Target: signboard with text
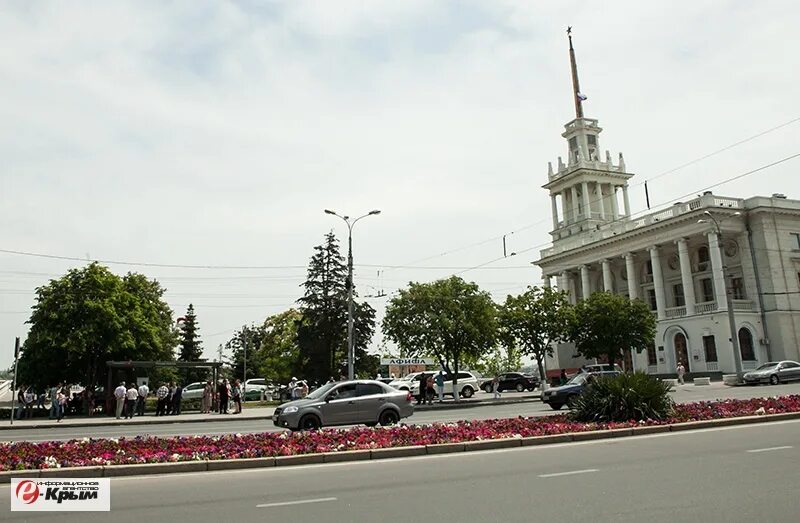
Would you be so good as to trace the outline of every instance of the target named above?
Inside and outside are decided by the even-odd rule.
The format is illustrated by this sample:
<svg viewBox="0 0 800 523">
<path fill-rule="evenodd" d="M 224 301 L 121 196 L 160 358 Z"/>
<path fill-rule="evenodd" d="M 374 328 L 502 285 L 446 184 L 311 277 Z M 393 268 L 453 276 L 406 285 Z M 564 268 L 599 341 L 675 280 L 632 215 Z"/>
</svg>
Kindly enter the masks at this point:
<svg viewBox="0 0 800 523">
<path fill-rule="evenodd" d="M 436 358 L 381 358 L 380 363 L 382 365 L 436 365 L 437 363 Z"/>
</svg>

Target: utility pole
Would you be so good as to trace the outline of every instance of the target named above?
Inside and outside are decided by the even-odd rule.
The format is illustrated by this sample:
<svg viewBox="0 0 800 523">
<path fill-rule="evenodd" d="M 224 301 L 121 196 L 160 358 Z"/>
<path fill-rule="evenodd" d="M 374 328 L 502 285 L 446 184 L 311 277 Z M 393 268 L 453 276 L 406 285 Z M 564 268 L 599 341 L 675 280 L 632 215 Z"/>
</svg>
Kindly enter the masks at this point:
<svg viewBox="0 0 800 523">
<path fill-rule="evenodd" d="M 246 390 L 247 358 L 247 330 L 246 326 L 243 330 L 242 339 L 243 337 L 244 361 L 243 378 L 242 387 L 242 401 L 246 401 Z"/>
<path fill-rule="evenodd" d="M 14 366 L 14 373 L 12 395 L 12 405 L 10 419 L 10 424 L 13 425 L 14 417 L 14 413 L 17 394 L 17 375 L 18 363 L 20 348 L 20 338 L 16 336 L 15 342 L 14 357 L 15 355 Z"/>
</svg>

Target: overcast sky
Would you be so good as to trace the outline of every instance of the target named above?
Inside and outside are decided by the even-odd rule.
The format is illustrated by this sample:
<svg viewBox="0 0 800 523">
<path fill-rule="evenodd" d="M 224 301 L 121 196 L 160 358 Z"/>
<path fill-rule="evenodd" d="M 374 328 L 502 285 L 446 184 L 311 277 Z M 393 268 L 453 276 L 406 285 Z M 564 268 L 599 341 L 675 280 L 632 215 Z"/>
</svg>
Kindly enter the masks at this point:
<svg viewBox="0 0 800 523">
<path fill-rule="evenodd" d="M 0 249 L 82 258 L 182 265 L 269 266 L 275 269 L 223 270 L 110 265 L 120 275 L 132 269 L 162 281 L 177 317 L 194 302 L 207 357 L 239 327 L 290 307 L 298 296 L 311 251 L 331 228 L 347 242 L 344 223 L 322 212 L 327 207 L 352 216 L 376 208 L 383 214 L 360 221 L 355 229 L 356 283 L 361 294 L 391 293 L 411 280 L 427 281 L 457 273 L 491 291 L 498 301 L 542 280 L 540 272 L 529 264 L 549 242 L 550 202 L 545 189 L 547 162 L 566 152 L 562 126 L 574 116 L 565 29 L 572 24 L 587 117 L 600 119 L 602 148 L 624 153 L 631 180 L 632 211 L 645 210 L 643 182 L 684 163 L 797 118 L 800 3 L 793 1 L 610 2 L 577 2 L 337 0 L 269 2 L 39 2 L 3 1 L 0 19 Z M 648 183 L 653 204 L 667 204 L 712 184 L 799 152 L 799 121 Z M 12 361 L 14 336 L 25 337 L 35 288 L 83 262 L 0 253 L 0 367 Z M 715 193 L 743 197 L 781 192 L 800 199 L 800 158 L 714 189 Z M 501 260 L 503 234 L 515 256 Z M 381 315 L 387 298 L 368 298 Z"/>
</svg>

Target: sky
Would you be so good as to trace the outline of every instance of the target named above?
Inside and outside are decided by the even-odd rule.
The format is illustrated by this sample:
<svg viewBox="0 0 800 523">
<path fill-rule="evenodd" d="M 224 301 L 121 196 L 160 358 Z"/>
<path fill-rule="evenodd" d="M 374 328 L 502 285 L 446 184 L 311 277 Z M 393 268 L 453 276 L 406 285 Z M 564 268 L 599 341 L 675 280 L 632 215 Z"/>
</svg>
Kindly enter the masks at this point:
<svg viewBox="0 0 800 523">
<path fill-rule="evenodd" d="M 160 280 L 177 318 L 194 303 L 207 358 L 240 327 L 294 306 L 313 249 L 331 229 L 347 244 L 345 223 L 322 210 L 355 216 L 380 209 L 354 226 L 355 281 L 359 293 L 382 314 L 388 299 L 410 281 L 426 282 L 456 274 L 487 289 L 497 301 L 541 282 L 541 272 L 531 264 L 548 244 L 551 219 L 546 163 L 567 155 L 562 126 L 574 117 L 565 27 L 572 26 L 586 117 L 600 119 L 602 149 L 625 154 L 633 213 L 646 213 L 643 183 L 647 179 L 652 205 L 667 205 L 705 187 L 800 152 L 800 111 L 797 107 L 800 3 L 792 1 L 668 1 L 562 2 L 377 0 L 49 2 L 10 0 L 0 7 L 0 250 L 73 258 L 65 259 L 0 252 L 0 368 L 12 363 L 14 336 L 25 338 L 36 288 L 94 259 L 127 262 L 107 264 L 117 274 L 135 271 Z M 713 188 L 715 193 L 739 197 L 780 193 L 800 199 L 799 158 Z M 770 132 L 686 167 L 668 171 L 765 131 Z M 372 348 L 378 351 L 382 340 L 379 324 Z"/>
</svg>

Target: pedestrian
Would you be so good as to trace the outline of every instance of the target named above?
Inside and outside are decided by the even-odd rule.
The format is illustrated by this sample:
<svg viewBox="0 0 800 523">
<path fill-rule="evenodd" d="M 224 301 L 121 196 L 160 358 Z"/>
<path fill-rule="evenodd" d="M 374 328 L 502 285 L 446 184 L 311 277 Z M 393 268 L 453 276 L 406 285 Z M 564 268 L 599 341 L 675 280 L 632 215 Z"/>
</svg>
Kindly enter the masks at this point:
<svg viewBox="0 0 800 523">
<path fill-rule="evenodd" d="M 167 409 L 167 405 L 169 394 L 169 389 L 166 383 L 162 383 L 160 387 L 156 391 L 157 404 L 156 409 L 156 416 L 165 416 Z"/>
<path fill-rule="evenodd" d="M 95 407 L 95 394 L 92 388 L 88 387 L 85 389 L 87 408 L 87 412 L 90 417 L 94 415 Z"/>
<path fill-rule="evenodd" d="M 125 413 L 125 419 L 132 419 L 134 415 L 138 398 L 138 391 L 134 383 L 131 381 L 126 392 Z"/>
<path fill-rule="evenodd" d="M 304 398 L 308 395 L 309 391 L 309 387 L 307 381 L 301 381 L 300 383 L 299 381 L 299 386 L 298 399 Z"/>
<path fill-rule="evenodd" d="M 682 385 L 684 384 L 684 377 L 686 370 L 682 362 L 680 360 L 677 367 L 678 382 Z"/>
<path fill-rule="evenodd" d="M 438 402 L 441 403 L 443 402 L 444 392 L 444 375 L 442 371 L 438 371 L 440 372 L 436 375 L 435 382 L 438 393 Z"/>
<path fill-rule="evenodd" d="M 24 394 L 25 388 L 21 383 L 18 387 L 16 394 L 17 403 L 16 408 L 16 414 L 12 412 L 12 417 L 18 420 L 22 419 L 22 416 L 25 404 L 24 398 Z"/>
<path fill-rule="evenodd" d="M 66 407 L 67 401 L 67 396 L 63 390 L 59 390 L 56 395 L 56 400 L 58 407 L 57 422 L 60 422 L 63 418 Z"/>
<path fill-rule="evenodd" d="M 180 415 L 182 406 L 182 392 L 183 390 L 181 384 L 176 382 L 173 392 L 171 400 L 172 406 L 172 415 Z"/>
<path fill-rule="evenodd" d="M 29 388 L 25 390 L 24 396 L 25 416 L 26 419 L 32 419 L 33 408 L 35 401 L 35 396 L 33 392 L 33 389 L 29 387 Z"/>
<path fill-rule="evenodd" d="M 175 391 L 175 386 L 173 382 L 170 382 L 167 384 L 168 388 L 168 394 L 165 400 L 165 415 L 172 415 L 173 400 L 173 396 Z"/>
<path fill-rule="evenodd" d="M 57 394 L 61 387 L 61 383 L 58 383 L 57 386 L 51 388 L 50 391 L 51 409 L 50 407 L 49 418 L 51 420 L 56 418 L 58 413 L 58 409 Z"/>
<path fill-rule="evenodd" d="M 499 389 L 500 381 L 498 374 L 497 376 L 496 374 L 492 381 L 493 399 L 499 399 L 501 396 Z"/>
<path fill-rule="evenodd" d="M 229 394 L 228 383 L 227 379 L 223 379 L 219 389 L 220 409 L 220 414 L 228 414 L 228 403 L 230 395 Z"/>
<path fill-rule="evenodd" d="M 212 385 L 209 379 L 204 386 L 202 400 L 201 409 L 201 413 L 210 413 L 212 398 L 213 390 Z"/>
<path fill-rule="evenodd" d="M 46 392 L 47 394 L 46 388 L 40 388 L 39 391 L 40 391 L 37 395 L 37 410 L 44 410 L 45 408 Z"/>
<path fill-rule="evenodd" d="M 434 387 L 434 378 L 432 374 L 427 376 L 426 383 L 426 400 L 429 405 L 432 405 L 433 401 L 433 398 L 435 394 Z"/>
<path fill-rule="evenodd" d="M 326 384 L 328 384 L 335 383 L 336 381 L 332 375 L 327 382 Z"/>
<path fill-rule="evenodd" d="M 425 402 L 425 397 L 427 385 L 427 375 L 422 371 L 417 378 L 419 382 L 418 394 L 417 399 L 417 405 L 424 404 Z"/>
<path fill-rule="evenodd" d="M 561 369 L 559 380 L 559 385 L 564 385 L 566 384 L 568 380 L 567 375 L 565 369 Z"/>
<path fill-rule="evenodd" d="M 115 389 L 114 394 L 116 402 L 116 419 L 121 419 L 121 417 L 125 403 L 126 393 L 127 395 L 127 390 L 125 386 L 125 382 L 121 382 L 119 386 Z"/>
<path fill-rule="evenodd" d="M 146 398 L 149 393 L 149 388 L 146 382 L 143 382 L 141 386 L 138 388 L 137 401 L 137 416 L 143 416 L 145 412 L 146 402 Z"/>
<path fill-rule="evenodd" d="M 233 384 L 231 391 L 231 396 L 234 403 L 235 407 L 233 414 L 237 414 L 241 413 L 242 409 L 241 402 L 241 389 L 240 380 L 236 379 Z"/>
<path fill-rule="evenodd" d="M 296 377 L 292 377 L 288 385 L 289 392 L 290 396 L 290 399 L 293 400 L 298 399 L 297 396 L 298 392 L 298 381 Z"/>
</svg>

